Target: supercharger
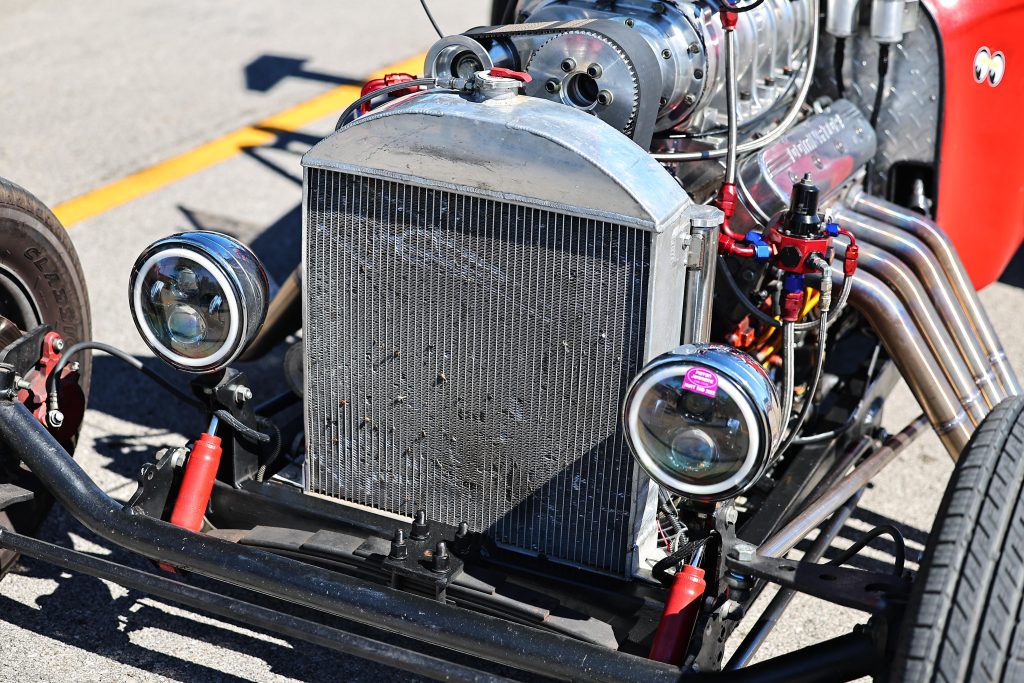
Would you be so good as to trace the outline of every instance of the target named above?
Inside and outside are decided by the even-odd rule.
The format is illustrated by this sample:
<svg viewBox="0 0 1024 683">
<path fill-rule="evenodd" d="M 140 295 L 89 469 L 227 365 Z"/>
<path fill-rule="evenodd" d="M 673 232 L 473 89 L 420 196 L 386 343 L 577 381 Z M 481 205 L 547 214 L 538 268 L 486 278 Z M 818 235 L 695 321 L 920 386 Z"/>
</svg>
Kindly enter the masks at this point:
<svg viewBox="0 0 1024 683">
<path fill-rule="evenodd" d="M 517 23 L 489 33 L 472 31 L 440 41 L 427 59 L 427 69 L 433 76 L 453 67 L 452 73 L 500 65 L 525 70 L 534 78 L 526 93 L 583 109 L 619 127 L 628 127 L 631 118 L 642 117 L 640 91 L 660 93 L 653 99 L 655 132 L 686 130 L 691 133 L 715 132 L 726 124 L 726 109 L 724 44 L 719 2 L 648 2 L 637 0 L 598 2 L 583 0 L 526 0 L 518 5 L 514 18 Z M 740 126 L 752 125 L 794 95 L 808 55 L 812 24 L 808 4 L 781 0 L 770 0 L 740 15 L 737 27 Z M 601 20 L 626 28 L 637 40 L 622 40 L 593 29 L 592 22 Z M 466 36 L 484 47 L 475 46 Z"/>
</svg>

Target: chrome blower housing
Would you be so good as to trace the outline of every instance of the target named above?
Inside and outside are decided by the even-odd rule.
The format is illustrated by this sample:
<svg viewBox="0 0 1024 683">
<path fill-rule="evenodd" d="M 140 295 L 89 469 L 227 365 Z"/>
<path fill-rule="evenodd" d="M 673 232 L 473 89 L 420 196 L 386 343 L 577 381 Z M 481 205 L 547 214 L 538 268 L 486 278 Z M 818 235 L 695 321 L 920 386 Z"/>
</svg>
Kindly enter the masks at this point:
<svg viewBox="0 0 1024 683">
<path fill-rule="evenodd" d="M 637 461 L 654 481 L 670 491 L 690 500 L 713 502 L 736 497 L 759 479 L 768 466 L 781 438 L 782 409 L 774 384 L 765 372 L 751 357 L 728 346 L 713 344 L 692 344 L 679 347 L 654 359 L 644 367 L 627 392 L 623 407 L 623 421 L 629 445 Z"/>
</svg>

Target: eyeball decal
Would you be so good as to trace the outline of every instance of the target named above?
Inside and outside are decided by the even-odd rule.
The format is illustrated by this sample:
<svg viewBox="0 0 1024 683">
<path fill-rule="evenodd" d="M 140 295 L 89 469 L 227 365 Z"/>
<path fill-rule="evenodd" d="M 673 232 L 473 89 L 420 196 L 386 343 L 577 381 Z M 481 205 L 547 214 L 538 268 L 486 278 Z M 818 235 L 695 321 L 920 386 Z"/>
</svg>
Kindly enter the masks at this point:
<svg viewBox="0 0 1024 683">
<path fill-rule="evenodd" d="M 998 86 L 1002 80 L 1005 73 L 1006 65 L 1006 61 L 1002 52 L 998 52 L 992 53 L 988 47 L 982 47 L 977 51 L 974 61 L 974 77 L 976 82 L 980 84 L 986 82 L 992 87 Z"/>
</svg>

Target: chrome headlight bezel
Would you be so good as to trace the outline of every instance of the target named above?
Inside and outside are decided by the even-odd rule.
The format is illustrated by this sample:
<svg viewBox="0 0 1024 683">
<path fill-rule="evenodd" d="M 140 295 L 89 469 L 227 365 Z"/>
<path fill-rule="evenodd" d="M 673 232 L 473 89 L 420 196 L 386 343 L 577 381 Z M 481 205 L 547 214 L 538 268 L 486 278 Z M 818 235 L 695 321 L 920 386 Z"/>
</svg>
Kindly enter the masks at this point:
<svg viewBox="0 0 1024 683">
<path fill-rule="evenodd" d="M 176 368 L 192 373 L 206 373 L 221 369 L 236 359 L 257 334 L 265 318 L 269 302 L 269 281 L 263 265 L 249 248 L 231 236 L 209 231 L 198 231 L 172 235 L 149 245 L 136 260 L 129 279 L 129 297 L 132 316 L 140 335 L 155 355 Z M 223 304 L 229 316 L 226 337 L 215 351 L 201 357 L 190 357 L 175 350 L 147 323 L 143 305 L 143 290 L 147 275 L 156 265 L 167 259 L 182 259 L 191 261 L 210 273 L 223 295 Z"/>
<path fill-rule="evenodd" d="M 781 438 L 781 406 L 774 384 L 762 368 L 748 355 L 728 346 L 709 344 L 691 344 L 681 346 L 650 361 L 631 383 L 623 403 L 623 424 L 627 442 L 636 460 L 652 479 L 666 489 L 687 499 L 704 502 L 714 502 L 733 498 L 746 490 L 760 478 L 768 466 Z M 715 374 L 717 381 L 716 390 L 725 392 L 737 407 L 748 436 L 748 447 L 742 462 L 726 479 L 709 484 L 697 483 L 681 478 L 666 468 L 642 443 L 640 413 L 643 396 L 665 380 L 677 377 L 682 381 L 688 371 L 694 368 L 702 368 Z"/>
</svg>

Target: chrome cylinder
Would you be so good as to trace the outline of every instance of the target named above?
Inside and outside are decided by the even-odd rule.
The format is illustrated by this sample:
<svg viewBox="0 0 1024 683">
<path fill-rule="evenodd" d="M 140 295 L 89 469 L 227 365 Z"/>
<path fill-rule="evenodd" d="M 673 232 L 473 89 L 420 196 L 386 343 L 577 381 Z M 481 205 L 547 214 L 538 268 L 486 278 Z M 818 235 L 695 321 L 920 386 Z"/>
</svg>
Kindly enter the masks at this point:
<svg viewBox="0 0 1024 683">
<path fill-rule="evenodd" d="M 873 245 L 890 257 L 884 267 L 890 270 L 899 262 L 912 271 L 924 286 L 925 302 L 930 300 L 938 314 L 936 319 L 942 321 L 956 350 L 947 348 L 935 351 L 941 363 L 952 366 L 958 358 L 962 358 L 974 385 L 981 391 L 988 407 L 993 408 L 1007 395 L 996 379 L 995 372 L 959 302 L 950 278 L 941 269 L 934 254 L 922 241 L 900 229 L 854 211 L 840 205 L 832 208 L 833 219 L 853 231 L 858 239 L 868 245 Z M 944 335 L 940 332 L 941 339 L 934 340 L 938 346 L 948 346 Z"/>
<path fill-rule="evenodd" d="M 924 341 L 910 313 L 893 291 L 872 274 L 859 271 L 854 278 L 849 303 L 865 317 L 894 361 L 950 456 L 956 460 L 968 442 L 973 431 L 972 421 L 960 402 L 956 393 L 940 367 L 933 352 Z M 837 283 L 841 278 L 841 274 L 835 274 L 832 279 Z"/>
<path fill-rule="evenodd" d="M 927 246 L 952 287 L 953 292 L 974 334 L 1006 395 L 1015 396 L 1021 394 L 1021 384 L 979 299 L 976 291 L 955 249 L 939 226 L 926 218 L 894 204 L 868 194 L 858 187 L 847 196 L 846 201 L 851 208 L 867 216 L 884 222 L 919 240 Z"/>
<path fill-rule="evenodd" d="M 923 286 L 906 265 L 895 259 L 888 253 L 870 244 L 865 243 L 860 246 L 859 266 L 863 271 L 873 274 L 892 289 L 914 321 L 913 331 L 917 333 L 929 348 L 938 366 L 950 384 L 973 425 L 977 426 L 988 412 L 989 407 L 985 403 L 969 369 L 948 336 L 940 321 L 943 317 L 937 312 Z"/>
<path fill-rule="evenodd" d="M 719 231 L 724 221 L 724 213 L 716 207 L 708 205 L 694 205 L 689 209 L 690 233 L 686 279 L 682 341 L 684 344 L 707 343 L 710 339 L 712 300 L 717 269 L 717 251 Z"/>
</svg>

